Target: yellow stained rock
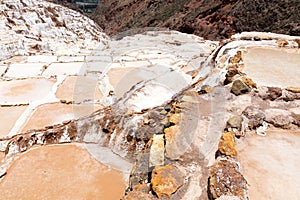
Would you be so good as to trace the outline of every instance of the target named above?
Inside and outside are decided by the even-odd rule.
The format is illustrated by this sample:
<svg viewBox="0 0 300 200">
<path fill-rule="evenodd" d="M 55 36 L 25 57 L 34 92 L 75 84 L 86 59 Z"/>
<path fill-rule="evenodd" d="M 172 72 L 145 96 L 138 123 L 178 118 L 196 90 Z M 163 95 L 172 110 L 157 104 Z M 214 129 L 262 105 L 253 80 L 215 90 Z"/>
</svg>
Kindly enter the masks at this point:
<svg viewBox="0 0 300 200">
<path fill-rule="evenodd" d="M 279 40 L 278 39 L 276 43 L 278 44 L 278 46 L 283 47 L 289 44 L 288 41 L 280 39 Z"/>
<path fill-rule="evenodd" d="M 171 123 L 178 124 L 181 120 L 181 115 L 177 113 L 171 115 L 169 120 Z"/>
<path fill-rule="evenodd" d="M 298 44 L 298 48 L 300 48 L 300 39 L 294 39 L 294 41 Z"/>
<path fill-rule="evenodd" d="M 287 87 L 286 90 L 294 93 L 300 93 L 300 88 L 296 87 Z"/>
<path fill-rule="evenodd" d="M 169 113 L 165 110 L 163 110 L 159 113 L 163 115 L 165 115 Z"/>
<path fill-rule="evenodd" d="M 185 149 L 186 148 L 184 144 L 182 144 L 182 139 L 179 134 L 180 134 L 180 126 L 176 125 L 164 129 L 166 145 L 165 146 L 165 156 L 171 159 L 178 159 L 183 153 Z"/>
<path fill-rule="evenodd" d="M 230 59 L 230 63 L 239 63 L 242 59 L 242 52 L 241 51 L 237 51 L 236 55 Z"/>
<path fill-rule="evenodd" d="M 247 85 L 252 88 L 257 88 L 257 85 L 251 78 L 243 77 L 240 79 Z"/>
<path fill-rule="evenodd" d="M 172 165 L 168 165 L 164 166 L 155 168 L 152 172 L 152 176 L 151 183 L 153 191 L 156 193 L 159 198 L 163 197 L 167 197 L 170 198 L 172 194 L 176 192 L 178 188 L 182 186 L 184 182 L 184 178 L 182 174 L 177 167 L 176 167 Z"/>
<path fill-rule="evenodd" d="M 179 126 L 177 125 L 175 125 L 164 129 L 165 137 L 167 145 L 168 144 L 172 143 L 175 139 L 176 136 L 179 132 Z"/>
<path fill-rule="evenodd" d="M 164 150 L 165 152 L 164 143 L 164 135 L 160 134 L 161 135 L 154 135 L 153 137 L 153 141 L 150 149 L 149 166 L 150 167 L 160 166 L 164 165 Z"/>
<path fill-rule="evenodd" d="M 143 121 L 145 125 L 150 123 L 150 119 L 148 117 L 144 118 L 144 121 Z"/>
<path fill-rule="evenodd" d="M 219 143 L 218 149 L 220 152 L 220 153 L 225 155 L 230 156 L 232 157 L 237 155 L 237 151 L 235 146 L 234 137 L 234 132 L 230 131 L 230 132 L 223 133 L 223 134 Z"/>
</svg>

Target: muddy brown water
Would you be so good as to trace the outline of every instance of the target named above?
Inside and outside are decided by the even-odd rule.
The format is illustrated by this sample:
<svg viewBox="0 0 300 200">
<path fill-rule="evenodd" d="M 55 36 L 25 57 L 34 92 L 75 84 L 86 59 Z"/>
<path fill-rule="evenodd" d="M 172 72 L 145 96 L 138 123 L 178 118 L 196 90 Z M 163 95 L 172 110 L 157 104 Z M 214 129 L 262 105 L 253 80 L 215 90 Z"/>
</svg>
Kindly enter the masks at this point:
<svg viewBox="0 0 300 200">
<path fill-rule="evenodd" d="M 125 183 L 122 173 L 106 166 L 95 160 L 91 156 L 82 146 L 68 144 L 66 145 L 43 146 L 29 151 L 20 156 L 7 171 L 7 175 L 0 181 L 0 199 L 6 200 L 27 199 L 33 200 L 48 199 L 56 199 L 77 200 L 90 199 L 117 200 L 121 198 L 125 189 Z"/>
</svg>

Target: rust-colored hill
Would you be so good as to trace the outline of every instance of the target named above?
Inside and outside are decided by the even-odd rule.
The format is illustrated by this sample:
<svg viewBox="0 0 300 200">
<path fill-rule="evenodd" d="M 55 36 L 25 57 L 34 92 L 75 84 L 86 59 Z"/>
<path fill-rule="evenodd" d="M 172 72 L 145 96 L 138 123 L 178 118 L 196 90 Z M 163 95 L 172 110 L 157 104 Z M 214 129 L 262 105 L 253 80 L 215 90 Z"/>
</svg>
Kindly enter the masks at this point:
<svg viewBox="0 0 300 200">
<path fill-rule="evenodd" d="M 254 0 L 250 1 L 246 0 L 157 0 L 146 0 L 142 1 L 138 0 L 102 0 L 98 6 L 92 17 L 105 31 L 107 34 L 114 35 L 120 32 L 135 28 L 156 27 L 168 28 L 187 33 L 192 33 L 208 39 L 222 39 L 227 38 L 236 32 L 249 31 L 259 31 L 281 33 L 292 35 L 300 35 L 300 23 L 299 19 L 300 13 L 300 7 L 299 0 Z"/>
</svg>

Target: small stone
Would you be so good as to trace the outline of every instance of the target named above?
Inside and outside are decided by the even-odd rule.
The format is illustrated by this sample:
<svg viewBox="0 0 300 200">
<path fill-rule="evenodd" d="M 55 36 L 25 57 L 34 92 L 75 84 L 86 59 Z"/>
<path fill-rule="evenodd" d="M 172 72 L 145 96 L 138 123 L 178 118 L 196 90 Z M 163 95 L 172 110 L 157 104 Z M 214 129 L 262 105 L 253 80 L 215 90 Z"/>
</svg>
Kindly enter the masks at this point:
<svg viewBox="0 0 300 200">
<path fill-rule="evenodd" d="M 238 164 L 232 161 L 226 160 L 219 160 L 210 168 L 209 179 L 209 192 L 213 199 L 216 199 L 224 195 L 235 196 L 240 198 L 241 199 L 248 199 L 247 196 L 247 183 L 245 179 L 239 170 Z"/>
<path fill-rule="evenodd" d="M 174 124 L 178 124 L 181 120 L 181 115 L 177 113 L 173 114 L 170 116 L 170 117 L 169 121 Z"/>
<path fill-rule="evenodd" d="M 279 45 L 277 46 L 283 47 L 287 46 L 289 44 L 288 41 L 281 39 L 280 39 L 275 42 Z"/>
<path fill-rule="evenodd" d="M 133 189 L 133 191 L 137 191 L 147 194 L 150 192 L 150 188 L 147 184 L 143 183 L 143 184 L 136 185 Z"/>
<path fill-rule="evenodd" d="M 71 123 L 72 120 L 66 120 L 62 122 L 63 125 L 67 125 L 67 124 Z"/>
<path fill-rule="evenodd" d="M 300 114 L 298 114 L 294 112 L 290 115 L 293 117 L 294 121 L 293 123 L 299 127 L 300 127 Z"/>
<path fill-rule="evenodd" d="M 168 165 L 164 166 L 155 168 L 152 172 L 152 177 L 151 181 L 152 189 L 156 194 L 158 198 L 165 197 L 170 198 L 172 194 L 176 192 L 183 184 L 184 183 L 184 179 L 183 175 L 179 170 L 178 168 L 172 165 Z"/>
<path fill-rule="evenodd" d="M 227 72 L 225 76 L 226 78 L 224 81 L 224 85 L 226 85 L 232 82 L 238 73 L 239 75 L 240 73 L 238 69 L 237 68 L 239 67 L 232 65 L 234 66 L 229 66 L 231 67 L 227 69 Z"/>
<path fill-rule="evenodd" d="M 158 199 L 153 196 L 153 195 L 145 193 L 141 191 L 132 190 L 134 191 L 130 191 L 127 195 L 122 198 L 122 200 L 140 200 L 138 199 L 147 200 L 153 200 Z"/>
<path fill-rule="evenodd" d="M 219 143 L 219 145 L 218 149 L 220 153 L 224 155 L 233 157 L 237 155 L 237 151 L 235 147 L 234 137 L 234 133 L 231 131 L 224 133 L 223 134 Z"/>
<path fill-rule="evenodd" d="M 241 51 L 237 51 L 236 55 L 232 58 L 230 59 L 230 63 L 235 63 L 236 64 L 240 62 L 241 60 L 242 62 L 242 52 Z"/>
<path fill-rule="evenodd" d="M 74 102 L 72 101 L 67 101 L 64 103 L 68 104 L 72 104 Z"/>
<path fill-rule="evenodd" d="M 150 123 L 150 120 L 147 116 L 146 119 L 145 117 L 143 121 L 144 125 L 146 125 Z"/>
<path fill-rule="evenodd" d="M 262 136 L 266 136 L 266 131 L 268 128 L 268 124 L 269 123 L 263 122 L 262 126 L 258 127 L 256 130 L 256 134 Z"/>
<path fill-rule="evenodd" d="M 242 80 L 238 79 L 239 80 L 235 80 L 232 85 L 231 92 L 235 94 L 236 95 L 244 94 L 249 92 L 250 90 L 250 89 Z"/>
<path fill-rule="evenodd" d="M 250 36 L 244 36 L 239 39 L 241 40 L 252 40 L 252 37 Z"/>
<path fill-rule="evenodd" d="M 44 70 L 45 70 L 49 67 L 47 65 L 43 65 L 42 68 Z"/>
<path fill-rule="evenodd" d="M 198 90 L 198 94 L 205 94 L 211 92 L 212 89 L 213 88 L 207 85 L 203 85 L 199 91 Z"/>
<path fill-rule="evenodd" d="M 160 113 L 160 114 L 165 115 L 169 114 L 168 113 L 166 110 L 162 110 Z"/>
<path fill-rule="evenodd" d="M 252 106 L 248 106 L 242 113 L 247 119 L 248 117 L 249 123 L 248 121 L 248 126 L 250 129 L 254 129 L 262 125 L 264 120 L 266 117 L 264 112 L 259 108 Z"/>
<path fill-rule="evenodd" d="M 193 70 L 186 73 L 192 77 L 193 80 L 198 74 L 198 71 L 197 70 Z"/>
<path fill-rule="evenodd" d="M 286 90 L 294 93 L 300 93 L 300 88 L 296 87 L 287 87 Z"/>
<path fill-rule="evenodd" d="M 242 124 L 243 120 L 244 119 L 240 116 L 234 116 L 229 119 L 228 120 L 226 124 L 226 128 L 235 128 L 239 130 L 240 132 Z"/>
<path fill-rule="evenodd" d="M 164 107 L 164 111 L 165 110 L 168 112 L 172 111 L 171 110 L 171 109 L 170 105 L 168 105 Z"/>
<path fill-rule="evenodd" d="M 153 137 L 153 141 L 150 150 L 149 165 L 150 169 L 152 167 L 160 166 L 164 165 L 164 154 L 165 150 L 164 145 L 164 135 L 162 134 L 158 135 L 154 135 Z"/>
<path fill-rule="evenodd" d="M 163 119 L 165 116 L 164 115 L 160 115 L 162 114 L 158 111 L 154 110 L 150 110 L 149 113 L 149 118 L 155 121 L 159 121 Z"/>
<path fill-rule="evenodd" d="M 226 129 L 230 131 L 233 131 L 236 137 L 240 137 L 244 135 L 243 134 L 241 130 L 242 128 L 243 118 L 240 116 L 234 116 L 229 119 L 228 120 L 226 124 Z"/>
<path fill-rule="evenodd" d="M 298 48 L 300 48 L 300 39 L 297 38 L 293 40 L 298 44 Z"/>
<path fill-rule="evenodd" d="M 241 77 L 242 82 L 243 82 L 248 86 L 251 88 L 257 88 L 257 84 L 250 78 L 245 77 Z"/>
<path fill-rule="evenodd" d="M 273 101 L 277 99 L 282 96 L 282 92 L 281 88 L 277 87 L 260 87 L 259 90 L 258 94 L 260 98 L 261 97 L 264 100 L 269 100 Z"/>
<path fill-rule="evenodd" d="M 254 41 L 260 41 L 262 39 L 258 36 L 254 36 L 253 40 L 254 38 Z"/>
<path fill-rule="evenodd" d="M 293 123 L 294 120 L 292 116 L 291 112 L 285 110 L 277 109 L 269 109 L 265 111 L 266 117 L 266 119 L 265 119 L 268 123 L 272 124 L 276 127 L 285 128 L 289 128 L 289 125 Z"/>
<path fill-rule="evenodd" d="M 160 124 L 164 125 L 164 127 L 169 127 L 170 126 L 170 122 L 168 117 L 164 118 L 164 119 L 160 121 Z"/>
</svg>

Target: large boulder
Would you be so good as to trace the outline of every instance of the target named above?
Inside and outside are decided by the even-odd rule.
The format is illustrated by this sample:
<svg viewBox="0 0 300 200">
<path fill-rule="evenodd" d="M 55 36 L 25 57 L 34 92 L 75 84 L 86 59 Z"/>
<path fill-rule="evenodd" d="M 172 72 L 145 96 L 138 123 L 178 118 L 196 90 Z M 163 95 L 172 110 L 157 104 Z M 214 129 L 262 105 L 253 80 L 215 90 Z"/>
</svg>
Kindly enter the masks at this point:
<svg viewBox="0 0 300 200">
<path fill-rule="evenodd" d="M 170 198 L 172 194 L 176 192 L 184 183 L 184 179 L 183 175 L 176 166 L 172 165 L 165 165 L 167 166 L 158 167 L 153 170 L 152 175 L 151 183 L 152 185 L 152 189 L 160 199 L 162 197 L 166 197 Z"/>
</svg>

